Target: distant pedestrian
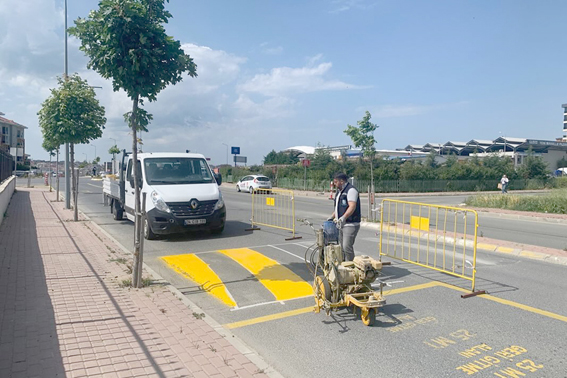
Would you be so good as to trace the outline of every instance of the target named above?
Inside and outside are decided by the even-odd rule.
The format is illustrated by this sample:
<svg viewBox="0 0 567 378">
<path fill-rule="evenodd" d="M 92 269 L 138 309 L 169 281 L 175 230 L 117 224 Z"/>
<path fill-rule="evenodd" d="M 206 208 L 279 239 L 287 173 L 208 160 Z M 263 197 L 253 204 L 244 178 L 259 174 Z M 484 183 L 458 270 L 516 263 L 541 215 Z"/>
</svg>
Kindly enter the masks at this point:
<svg viewBox="0 0 567 378">
<path fill-rule="evenodd" d="M 500 181 L 501 185 L 502 194 L 503 194 L 507 193 L 507 189 L 509 182 L 509 180 L 506 175 L 503 175 L 503 176 Z"/>
<path fill-rule="evenodd" d="M 339 242 L 342 248 L 345 261 L 351 261 L 355 258 L 354 245 L 356 237 L 360 228 L 361 216 L 361 208 L 359 194 L 356 188 L 349 183 L 346 174 L 342 173 L 337 173 L 334 178 L 334 185 L 338 189 L 335 198 L 335 208 L 330 220 L 335 220 L 339 231 Z"/>
</svg>

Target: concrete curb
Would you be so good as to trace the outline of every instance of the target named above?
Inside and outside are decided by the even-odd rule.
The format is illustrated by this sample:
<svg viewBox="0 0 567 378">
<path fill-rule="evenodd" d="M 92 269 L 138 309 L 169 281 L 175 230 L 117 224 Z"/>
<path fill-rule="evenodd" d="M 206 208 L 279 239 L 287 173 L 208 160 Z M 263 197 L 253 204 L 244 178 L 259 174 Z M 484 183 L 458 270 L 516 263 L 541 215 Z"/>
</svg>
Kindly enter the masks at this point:
<svg viewBox="0 0 567 378">
<path fill-rule="evenodd" d="M 180 291 L 171 284 L 165 285 L 175 297 L 179 298 L 186 306 L 206 315 L 201 319 L 205 322 L 222 336 L 241 353 L 245 356 L 267 375 L 272 378 L 285 378 L 270 365 L 255 351 L 230 331 L 216 321 L 197 305 L 180 292 Z M 125 247 L 106 231 L 96 223 L 91 220 L 88 216 L 79 210 L 80 215 L 86 220 L 95 228 L 102 233 L 122 250 L 126 254 L 131 256 L 132 252 Z M 162 277 L 145 263 L 143 263 L 143 268 L 157 281 L 169 282 Z"/>
<path fill-rule="evenodd" d="M 563 253 L 566 256 L 561 256 L 528 250 L 531 246 L 527 245 L 517 248 L 508 247 L 504 244 L 500 245 L 495 244 L 481 243 L 477 243 L 477 250 L 499 253 L 546 262 L 562 265 L 567 265 L 567 253 L 561 250 L 557 250 L 559 254 Z M 473 240 L 456 239 L 451 237 L 445 237 L 431 234 L 426 232 L 414 230 L 412 232 L 412 236 L 419 236 L 419 239 L 433 241 L 443 241 L 448 244 L 473 248 Z M 373 230 L 380 231 L 381 227 L 379 223 L 361 222 L 361 227 Z M 399 234 L 409 235 L 409 230 L 400 228 L 396 233 Z"/>
</svg>

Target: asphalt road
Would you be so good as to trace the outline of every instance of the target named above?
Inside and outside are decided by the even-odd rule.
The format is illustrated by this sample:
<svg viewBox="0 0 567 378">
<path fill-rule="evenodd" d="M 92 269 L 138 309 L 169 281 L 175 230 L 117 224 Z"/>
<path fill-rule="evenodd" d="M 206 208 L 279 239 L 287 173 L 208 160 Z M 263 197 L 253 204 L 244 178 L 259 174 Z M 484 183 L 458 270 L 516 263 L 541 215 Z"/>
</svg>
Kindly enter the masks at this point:
<svg viewBox="0 0 567 378">
<path fill-rule="evenodd" d="M 231 330 L 286 377 L 339 377 L 348 376 L 409 377 L 456 377 L 473 375 L 477 377 L 567 377 L 567 312 L 565 267 L 492 253 L 478 252 L 476 288 L 490 294 L 462 300 L 460 295 L 471 288 L 468 281 L 393 259 L 391 266 L 384 267 L 382 279 L 391 285 L 385 293 L 387 305 L 383 307 L 374 327 L 366 327 L 344 309 L 330 315 L 312 313 L 313 298 L 303 290 L 312 280 L 304 261 L 305 248 L 315 242 L 310 227 L 299 227 L 300 240 L 285 241 L 288 232 L 265 228 L 260 231 L 248 232 L 250 213 L 250 195 L 222 187 L 227 209 L 227 224 L 223 235 L 180 235 L 145 243 L 145 262 L 218 322 Z M 102 206 L 101 182 L 81 179 L 79 208 L 130 251 L 133 246 L 133 224 L 128 221 L 113 221 L 108 207 Z M 509 236 L 529 233 L 530 244 L 545 243 L 550 238 L 559 240 L 564 225 L 501 219 L 484 215 L 478 220 L 485 237 L 517 241 Z M 307 217 L 318 224 L 332 212 L 330 200 L 296 196 L 297 218 Z M 361 229 L 355 247 L 357 253 L 378 257 L 378 238 L 373 230 Z M 219 279 L 218 283 L 198 283 L 200 271 L 189 271 L 199 263 L 203 269 L 210 268 Z M 457 197 L 419 197 L 419 202 L 430 201 L 457 206 L 464 199 Z M 259 272 L 238 258 L 243 256 L 265 263 Z M 223 301 L 216 291 L 223 286 L 230 295 Z M 286 285 L 283 292 L 273 285 Z M 187 271 L 196 279 L 187 279 Z M 176 266 L 167 262 L 177 261 Z"/>
</svg>

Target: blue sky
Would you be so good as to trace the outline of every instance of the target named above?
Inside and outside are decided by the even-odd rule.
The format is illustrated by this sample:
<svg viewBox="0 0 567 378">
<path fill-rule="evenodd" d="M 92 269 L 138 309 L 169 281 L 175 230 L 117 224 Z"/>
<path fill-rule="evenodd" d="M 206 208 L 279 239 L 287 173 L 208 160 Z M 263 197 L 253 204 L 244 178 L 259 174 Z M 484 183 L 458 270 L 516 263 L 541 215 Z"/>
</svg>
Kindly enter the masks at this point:
<svg viewBox="0 0 567 378">
<path fill-rule="evenodd" d="M 441 143 L 503 136 L 554 140 L 562 135 L 562 104 L 567 102 L 567 79 L 565 73 L 567 51 L 564 47 L 566 1 L 490 0 L 367 1 L 361 0 L 312 1 L 206 1 L 172 0 L 167 6 L 174 17 L 167 26 L 168 33 L 179 40 L 198 65 L 198 78 L 186 77 L 182 83 L 164 90 L 155 102 L 145 106 L 155 116 L 148 133 L 143 135 L 144 151 L 191 151 L 203 153 L 215 164 L 226 163 L 226 144 L 241 147 L 241 154 L 248 157 L 249 164 L 260 163 L 267 152 L 297 145 L 343 145 L 352 143 L 343 131 L 348 124 L 355 125 L 367 109 L 380 127 L 375 133 L 378 149 L 402 148 L 409 144 Z M 63 70 L 63 0 L 1 0 L 0 5 L 0 110 L 6 117 L 29 127 L 26 137 L 26 152 L 36 159 L 46 159 L 36 113 Z M 69 39 L 69 73 L 77 72 L 92 85 L 103 86 L 96 93 L 106 109 L 108 121 L 103 137 L 93 142 L 98 156 L 105 160 L 111 158 L 106 152 L 117 138 L 119 147 L 128 149 L 132 142 L 121 115 L 131 109 L 131 103 L 123 92 L 112 92 L 111 85 L 86 67 L 87 60 L 78 49 L 78 41 Z M 98 0 L 69 0 L 69 24 L 98 6 Z M 77 146 L 77 160 L 94 158 L 95 149 L 91 146 Z"/>
</svg>

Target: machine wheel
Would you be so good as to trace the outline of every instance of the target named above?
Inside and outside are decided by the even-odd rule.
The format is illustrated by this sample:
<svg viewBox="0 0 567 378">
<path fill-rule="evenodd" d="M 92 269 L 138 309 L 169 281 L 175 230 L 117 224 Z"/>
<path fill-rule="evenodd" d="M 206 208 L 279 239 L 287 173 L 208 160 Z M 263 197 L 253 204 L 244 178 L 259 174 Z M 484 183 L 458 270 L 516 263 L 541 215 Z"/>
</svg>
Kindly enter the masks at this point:
<svg viewBox="0 0 567 378">
<path fill-rule="evenodd" d="M 331 301 L 331 298 L 332 294 L 330 285 L 327 279 L 323 276 L 317 276 L 315 280 L 315 292 L 316 300 L 319 300 L 319 295 L 321 299 L 326 299 L 327 301 Z"/>
<path fill-rule="evenodd" d="M 369 326 L 373 326 L 375 322 L 376 318 L 376 310 L 375 308 L 371 308 L 367 309 L 362 307 L 361 312 L 361 319 L 364 325 Z"/>
<path fill-rule="evenodd" d="M 251 185 L 249 188 L 249 192 L 251 195 L 254 191 L 254 189 Z"/>
<path fill-rule="evenodd" d="M 153 231 L 152 231 L 148 221 L 146 217 L 144 220 L 144 238 L 147 240 L 154 240 L 157 238 Z"/>
<path fill-rule="evenodd" d="M 241 192 L 241 190 L 239 186 L 240 185 L 236 185 L 236 188 L 237 192 Z"/>
<path fill-rule="evenodd" d="M 120 206 L 119 202 L 115 200 L 113 200 L 112 212 L 114 221 L 115 220 L 122 220 L 123 218 L 123 210 Z"/>
</svg>

